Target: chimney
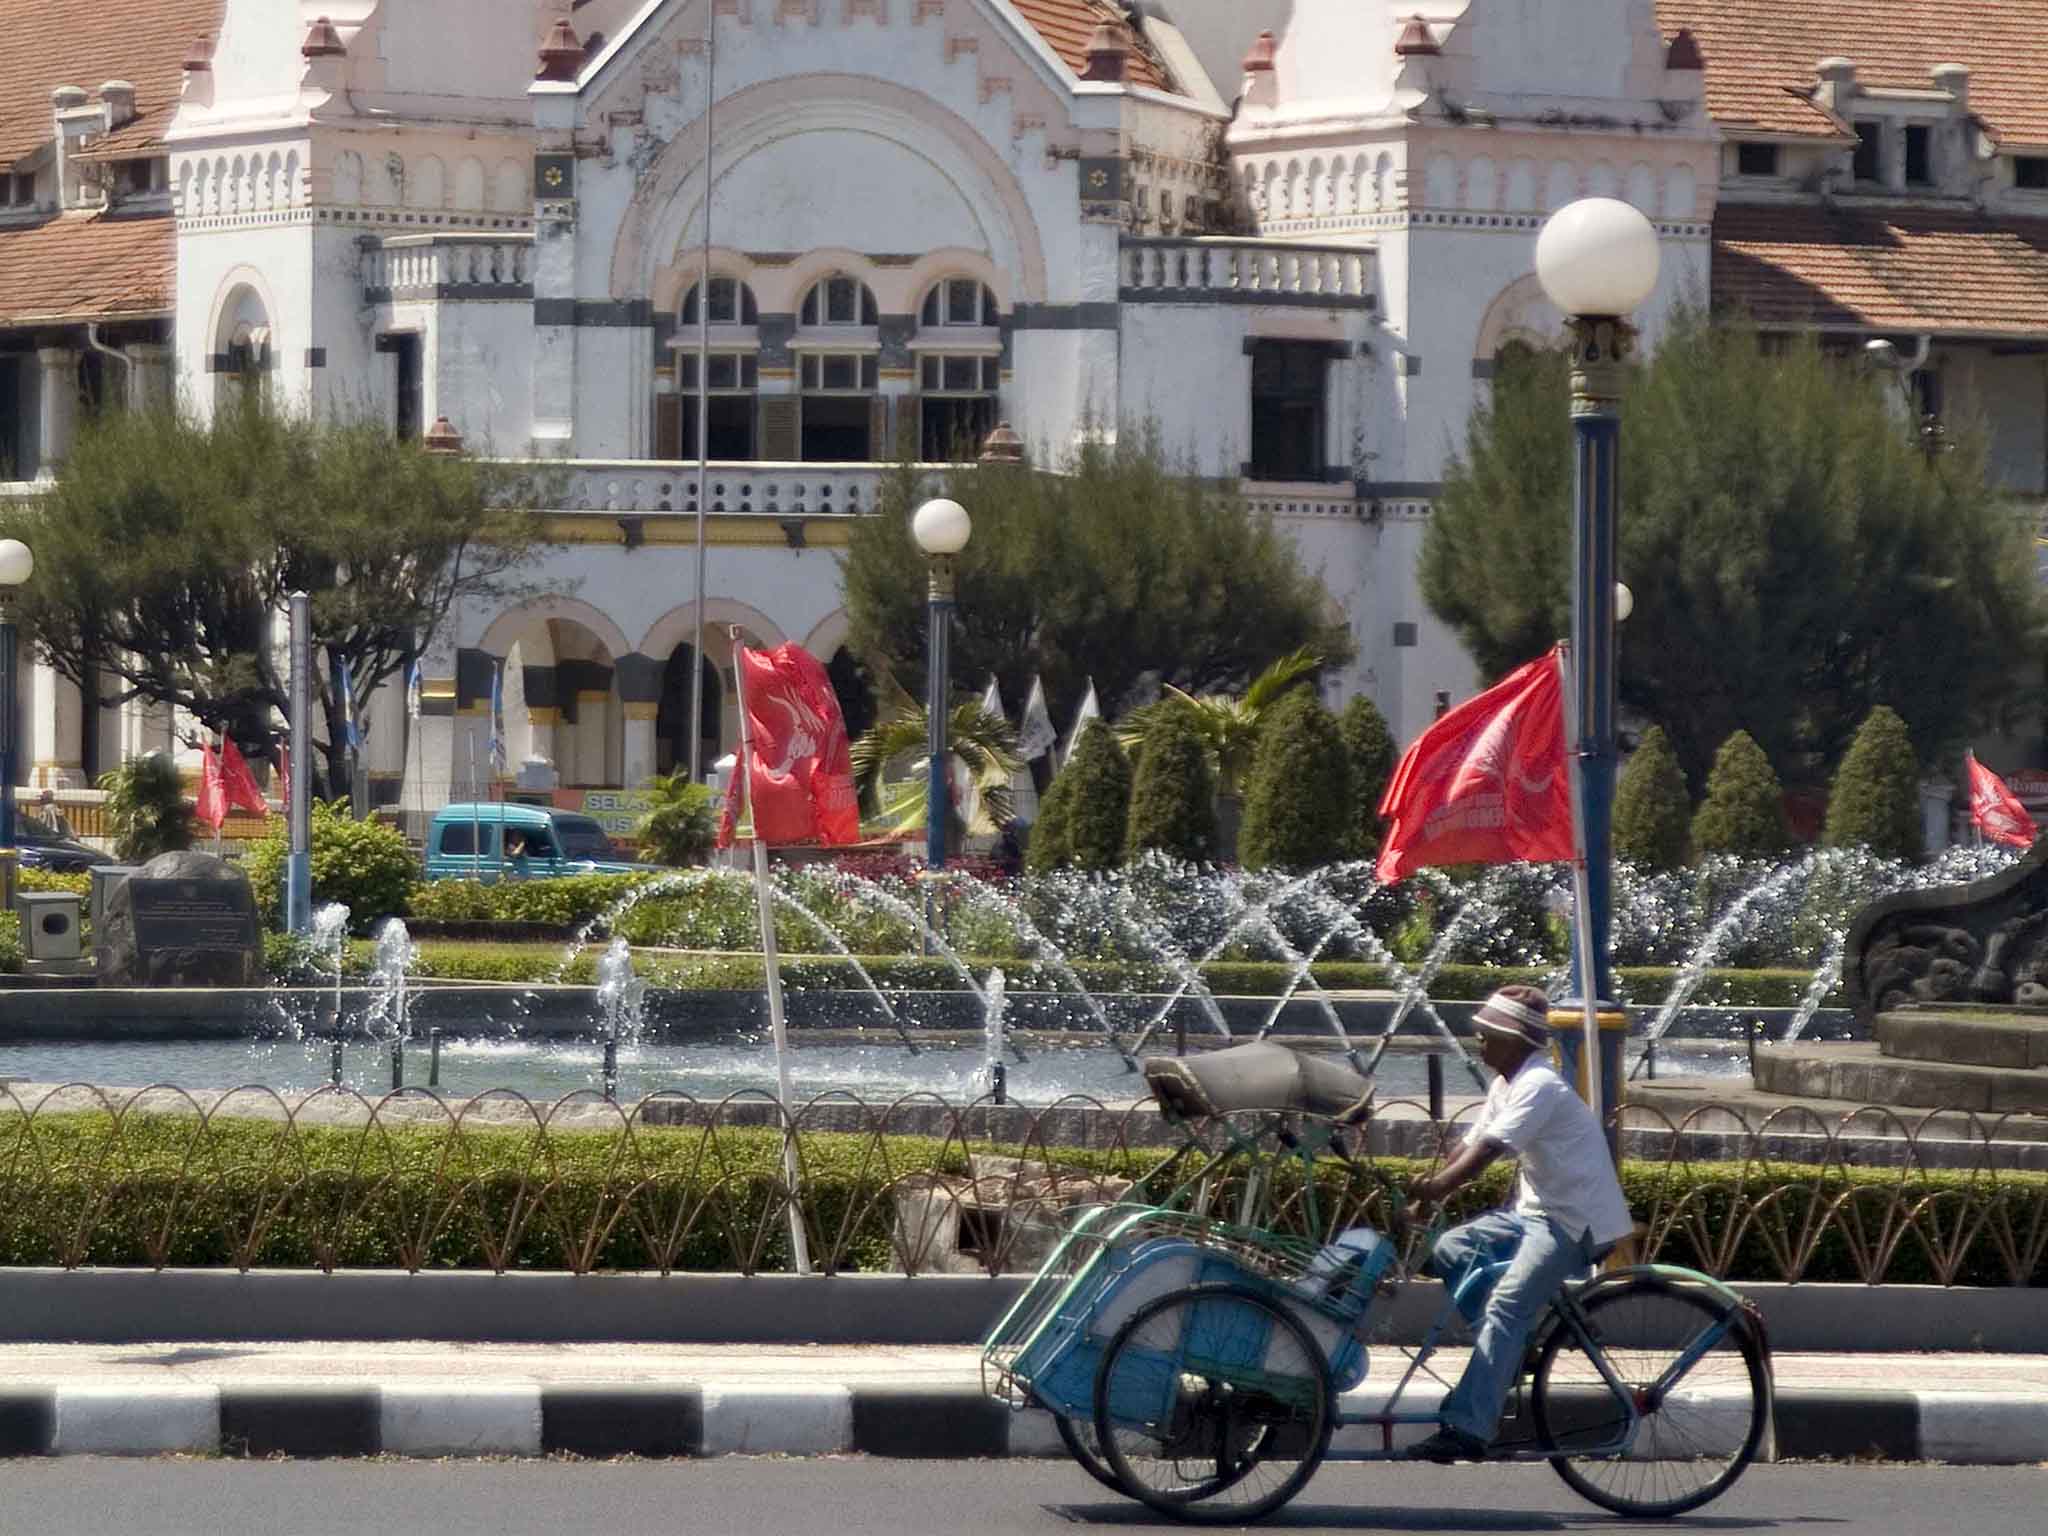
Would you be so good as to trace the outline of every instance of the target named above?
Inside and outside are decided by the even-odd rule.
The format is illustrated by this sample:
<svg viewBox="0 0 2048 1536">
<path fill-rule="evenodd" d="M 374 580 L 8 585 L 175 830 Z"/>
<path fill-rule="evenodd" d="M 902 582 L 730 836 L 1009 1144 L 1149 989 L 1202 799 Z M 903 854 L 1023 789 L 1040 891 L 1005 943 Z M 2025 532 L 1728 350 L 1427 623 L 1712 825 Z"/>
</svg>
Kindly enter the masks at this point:
<svg viewBox="0 0 2048 1536">
<path fill-rule="evenodd" d="M 137 116 L 135 104 L 136 88 L 132 83 L 122 80 L 111 80 L 103 83 L 99 89 L 99 96 L 104 112 L 107 131 L 112 131 L 133 120 Z"/>
<path fill-rule="evenodd" d="M 1270 30 L 1264 30 L 1257 35 L 1242 63 L 1243 79 L 1240 89 L 1241 100 L 1248 105 L 1270 107 L 1276 104 L 1277 94 L 1275 75 L 1276 37 Z"/>
<path fill-rule="evenodd" d="M 1666 71 L 1677 72 L 1700 72 L 1704 70 L 1705 62 L 1696 39 L 1689 29 L 1681 27 L 1668 43 L 1664 63 Z"/>
<path fill-rule="evenodd" d="M 1947 91 L 1954 99 L 1958 110 L 1967 110 L 1969 103 L 1969 85 L 1971 72 L 1968 66 L 1958 63 L 1944 63 L 1934 67 L 1931 74 L 1934 85 L 1939 89 Z"/>
<path fill-rule="evenodd" d="M 584 50 L 567 15 L 558 18 L 539 51 L 540 66 L 536 74 L 536 80 L 559 83 L 574 83 L 584 60 Z"/>
<path fill-rule="evenodd" d="M 201 34 L 192 43 L 188 49 L 183 62 L 183 70 L 188 74 L 210 73 L 211 59 L 214 43 L 211 35 Z"/>
<path fill-rule="evenodd" d="M 1856 67 L 1852 59 L 1839 56 L 1830 56 L 1820 60 L 1816 68 L 1819 83 L 1815 95 L 1816 103 L 1840 116 L 1846 114 L 1856 93 Z"/>
<path fill-rule="evenodd" d="M 1122 83 L 1125 79 L 1128 61 L 1129 45 L 1120 27 L 1105 22 L 1097 27 L 1089 40 L 1086 66 L 1079 77 L 1085 81 Z"/>
<path fill-rule="evenodd" d="M 1437 56 L 1441 54 L 1441 48 L 1425 20 L 1419 15 L 1413 15 L 1408 19 L 1394 45 L 1394 52 L 1398 57 Z"/>
</svg>

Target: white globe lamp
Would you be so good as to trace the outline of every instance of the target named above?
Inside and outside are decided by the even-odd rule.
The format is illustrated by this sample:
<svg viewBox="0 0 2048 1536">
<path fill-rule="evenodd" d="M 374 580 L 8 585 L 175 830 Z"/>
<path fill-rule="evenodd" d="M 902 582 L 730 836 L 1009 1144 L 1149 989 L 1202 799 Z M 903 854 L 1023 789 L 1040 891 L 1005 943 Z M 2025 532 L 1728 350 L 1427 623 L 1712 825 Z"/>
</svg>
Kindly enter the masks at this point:
<svg viewBox="0 0 2048 1536">
<path fill-rule="evenodd" d="M 26 583 L 33 574 L 34 564 L 32 553 L 27 545 L 17 538 L 0 539 L 0 586 L 17 587 Z"/>
<path fill-rule="evenodd" d="M 1633 591 L 1625 583 L 1616 582 L 1614 592 L 1614 614 L 1617 623 L 1626 622 L 1632 614 L 1634 605 Z"/>
<path fill-rule="evenodd" d="M 1635 207 L 1613 198 L 1593 197 L 1571 202 L 1549 217 L 1537 240 L 1536 260 L 1538 279 L 1551 302 L 1567 316 L 1621 316 L 1633 312 L 1655 290 L 1661 261 L 1658 237 L 1651 222 Z"/>
<path fill-rule="evenodd" d="M 923 502 L 912 515 L 912 534 L 920 549 L 929 556 L 956 556 L 968 543 L 971 533 L 971 519 L 965 508 L 955 501 L 942 497 Z"/>
</svg>

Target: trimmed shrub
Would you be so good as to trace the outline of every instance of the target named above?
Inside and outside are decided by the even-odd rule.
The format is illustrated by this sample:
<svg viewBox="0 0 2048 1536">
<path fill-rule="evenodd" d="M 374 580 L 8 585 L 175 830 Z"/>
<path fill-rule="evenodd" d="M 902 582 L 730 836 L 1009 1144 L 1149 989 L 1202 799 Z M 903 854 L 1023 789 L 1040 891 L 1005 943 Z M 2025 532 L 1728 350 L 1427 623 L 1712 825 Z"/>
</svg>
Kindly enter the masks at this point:
<svg viewBox="0 0 2048 1536">
<path fill-rule="evenodd" d="M 1308 869 L 1344 857 L 1354 845 L 1351 822 L 1353 804 L 1349 755 L 1337 721 L 1309 689 L 1299 689 L 1282 698 L 1262 727 L 1249 774 L 1239 849 L 1240 862 L 1249 869 Z"/>
<path fill-rule="evenodd" d="M 1924 853 L 1919 798 L 1920 767 L 1903 719 L 1887 706 L 1878 706 L 1867 716 L 1844 757 L 1832 785 L 1823 834 L 1826 847 L 1862 846 L 1878 856 L 1918 860 Z"/>
<path fill-rule="evenodd" d="M 1132 786 L 1130 764 L 1111 727 L 1098 717 L 1085 730 L 1061 776 L 1071 779 L 1065 811 L 1065 833 L 1073 867 L 1084 871 L 1099 872 L 1117 867 L 1122 862 L 1129 818 Z"/>
<path fill-rule="evenodd" d="M 1671 743 L 1661 727 L 1650 726 L 1620 775 L 1613 806 L 1614 853 L 1644 869 L 1673 870 L 1683 866 L 1688 856 L 1691 808 L 1683 772 Z"/>
<path fill-rule="evenodd" d="M 16 882 L 18 890 L 36 892 L 65 892 L 89 901 L 92 877 L 86 872 L 69 873 L 21 865 L 17 870 Z"/>
<path fill-rule="evenodd" d="M 26 959 L 25 947 L 22 940 L 19 915 L 13 913 L 0 914 L 0 973 L 15 974 L 24 971 Z"/>
<path fill-rule="evenodd" d="M 1049 873 L 1065 867 L 1071 862 L 1071 846 L 1068 833 L 1069 776 L 1057 772 L 1040 800 L 1037 819 L 1031 826 L 1026 852 L 1025 869 L 1030 873 Z"/>
<path fill-rule="evenodd" d="M 141 863 L 161 853 L 186 849 L 192 845 L 195 828 L 193 807 L 186 801 L 182 782 L 173 761 L 163 752 L 130 759 L 101 778 L 98 786 L 110 794 L 105 806 L 108 823 L 114 835 L 115 853 L 125 863 Z"/>
<path fill-rule="evenodd" d="M 310 849 L 312 900 L 316 906 L 338 901 L 349 906 L 351 931 L 365 934 L 386 918 L 407 915 L 420 872 L 418 859 L 398 828 L 376 821 L 354 821 L 344 800 L 311 804 Z M 282 923 L 284 882 L 289 852 L 288 819 L 274 816 L 267 821 L 265 834 L 250 849 L 244 860 L 259 913 L 272 928 Z"/>
<path fill-rule="evenodd" d="M 1783 851 L 1791 840 L 1784 813 L 1782 785 L 1761 748 L 1746 731 L 1736 731 L 1719 749 L 1706 784 L 1706 794 L 1692 821 L 1692 839 L 1695 855 L 1725 853 L 1743 856 L 1767 856 Z"/>
<path fill-rule="evenodd" d="M 1370 697 L 1362 694 L 1351 699 L 1339 717 L 1339 727 L 1350 763 L 1352 852 L 1354 857 L 1369 858 L 1377 855 L 1382 837 L 1378 808 L 1397 759 L 1396 744 L 1385 719 Z"/>
<path fill-rule="evenodd" d="M 1215 788 L 1203 745 L 1183 711 L 1160 711 L 1145 733 L 1133 778 L 1126 844 L 1130 856 L 1154 849 L 1191 863 L 1208 863 L 1216 857 L 1217 831 L 1214 801 Z"/>
</svg>

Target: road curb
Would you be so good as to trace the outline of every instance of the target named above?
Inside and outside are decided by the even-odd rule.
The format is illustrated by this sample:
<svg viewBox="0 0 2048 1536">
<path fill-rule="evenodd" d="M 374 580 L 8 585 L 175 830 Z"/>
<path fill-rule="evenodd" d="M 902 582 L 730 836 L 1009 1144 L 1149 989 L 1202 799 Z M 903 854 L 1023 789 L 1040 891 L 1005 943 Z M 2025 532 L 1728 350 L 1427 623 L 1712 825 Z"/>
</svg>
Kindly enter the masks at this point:
<svg viewBox="0 0 2048 1536">
<path fill-rule="evenodd" d="M 816 1385 L 763 1387 L 749 1383 L 505 1384 L 486 1386 L 452 1380 L 369 1385 L 15 1385 L 0 1391 L 0 1456 L 218 1454 L 234 1457 L 465 1456 L 701 1457 L 740 1453 L 815 1456 L 856 1453 L 885 1458 L 966 1459 L 1065 1455 L 1050 1415 L 1039 1411 L 1015 1413 L 970 1387 Z M 1781 1459 L 1880 1459 L 1994 1465 L 2048 1461 L 2048 1394 L 1782 1390 L 1774 1401 L 1777 1454 Z M 1375 1435 L 1352 1429 L 1339 1443 L 1362 1448 Z"/>
</svg>

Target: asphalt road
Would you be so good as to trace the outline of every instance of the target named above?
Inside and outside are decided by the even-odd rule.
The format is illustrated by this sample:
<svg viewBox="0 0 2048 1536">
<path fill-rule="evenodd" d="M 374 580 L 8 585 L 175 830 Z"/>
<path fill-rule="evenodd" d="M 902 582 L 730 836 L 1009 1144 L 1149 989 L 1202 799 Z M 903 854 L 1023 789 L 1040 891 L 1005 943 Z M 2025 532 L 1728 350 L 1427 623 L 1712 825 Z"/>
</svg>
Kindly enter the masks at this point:
<svg viewBox="0 0 2048 1536">
<path fill-rule="evenodd" d="M 383 1531 L 459 1536 L 596 1531 L 677 1531 L 699 1536 L 925 1536 L 1003 1536 L 1027 1532 L 1184 1529 L 1104 1493 L 1071 1465 L 1050 1461 L 967 1462 L 736 1458 L 689 1462 L 516 1462 L 121 1460 L 80 1458 L 0 1463 L 0 1532 L 56 1536 L 137 1530 L 155 1536 L 237 1536 L 241 1533 L 354 1536 Z M 1265 1523 L 1268 1529 L 1468 1533 L 1597 1531 L 1811 1532 L 1813 1536 L 1905 1536 L 1961 1530 L 1972 1536 L 2038 1536 L 2048 1495 L 2048 1469 L 1893 1465 L 1794 1464 L 1755 1468 L 1724 1499 L 1691 1517 L 1640 1524 L 1614 1519 L 1577 1500 L 1545 1467 L 1326 1467 L 1297 1502 Z"/>
</svg>

